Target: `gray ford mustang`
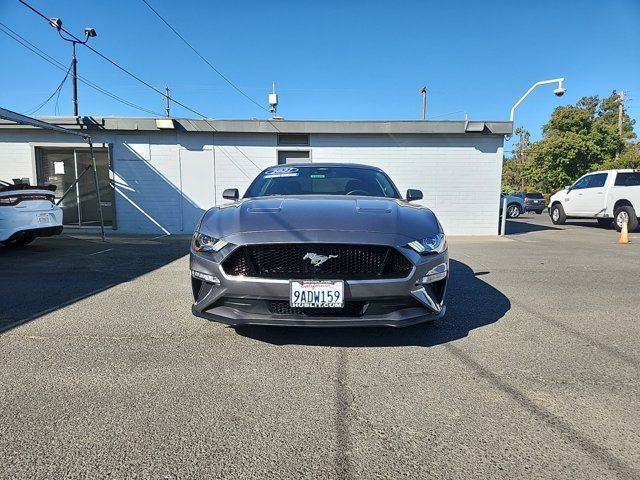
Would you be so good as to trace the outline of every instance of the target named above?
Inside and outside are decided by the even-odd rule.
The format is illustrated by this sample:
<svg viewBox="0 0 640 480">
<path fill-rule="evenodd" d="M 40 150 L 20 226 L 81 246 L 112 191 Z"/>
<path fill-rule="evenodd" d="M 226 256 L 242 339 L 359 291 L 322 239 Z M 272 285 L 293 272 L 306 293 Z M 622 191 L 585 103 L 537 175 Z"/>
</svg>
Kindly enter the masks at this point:
<svg viewBox="0 0 640 480">
<path fill-rule="evenodd" d="M 432 210 L 409 203 L 422 198 L 420 190 L 407 190 L 406 199 L 402 199 L 395 185 L 382 170 L 365 165 L 308 163 L 275 166 L 260 172 L 241 200 L 237 189 L 225 190 L 223 197 L 234 202 L 207 210 L 198 225 L 191 244 L 190 265 L 194 302 L 191 310 L 195 315 L 235 326 L 251 324 L 314 326 L 404 326 L 437 319 L 445 314 L 444 300 L 449 270 L 448 252 L 445 234 Z"/>
</svg>

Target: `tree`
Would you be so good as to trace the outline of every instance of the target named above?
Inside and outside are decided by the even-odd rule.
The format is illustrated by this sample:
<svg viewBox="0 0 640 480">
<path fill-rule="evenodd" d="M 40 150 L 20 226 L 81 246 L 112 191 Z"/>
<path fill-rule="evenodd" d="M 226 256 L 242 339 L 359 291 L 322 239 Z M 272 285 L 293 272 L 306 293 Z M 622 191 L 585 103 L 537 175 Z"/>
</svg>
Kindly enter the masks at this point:
<svg viewBox="0 0 640 480">
<path fill-rule="evenodd" d="M 514 131 L 514 134 L 519 136 L 519 140 L 516 145 L 513 156 L 509 158 L 505 158 L 503 164 L 503 191 L 511 193 L 525 190 L 526 186 L 524 171 L 525 164 L 527 160 L 527 156 L 531 145 L 530 138 L 530 133 L 521 126 Z"/>
<path fill-rule="evenodd" d="M 613 90 L 611 95 L 600 102 L 596 121 L 600 121 L 604 123 L 618 127 L 618 114 L 620 103 L 620 97 L 616 90 Z M 633 130 L 633 126 L 635 125 L 635 120 L 631 119 L 624 111 L 624 106 L 623 106 L 622 129 L 622 140 L 627 140 L 636 138 L 636 135 Z"/>
<path fill-rule="evenodd" d="M 640 143 L 632 143 L 627 146 L 617 159 L 606 161 L 601 165 L 601 169 L 622 169 L 629 168 L 640 169 Z"/>
<path fill-rule="evenodd" d="M 590 171 L 606 168 L 623 168 L 616 165 L 637 165 L 639 154 L 637 144 L 633 144 L 628 141 L 636 136 L 632 129 L 636 120 L 632 120 L 623 109 L 621 136 L 618 125 L 620 98 L 615 89 L 610 96 L 600 100 L 598 96 L 583 97 L 574 105 L 557 107 L 543 128 L 543 139 L 528 146 L 527 159 L 522 162 L 522 174 L 526 185 L 538 190 L 550 192 L 558 189 Z"/>
</svg>

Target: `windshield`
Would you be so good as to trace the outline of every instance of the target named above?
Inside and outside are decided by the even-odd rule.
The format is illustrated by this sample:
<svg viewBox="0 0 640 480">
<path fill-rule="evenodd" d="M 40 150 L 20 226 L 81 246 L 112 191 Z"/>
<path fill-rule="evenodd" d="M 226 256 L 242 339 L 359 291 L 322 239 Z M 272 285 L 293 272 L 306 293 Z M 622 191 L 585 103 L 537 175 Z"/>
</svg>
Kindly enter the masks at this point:
<svg viewBox="0 0 640 480">
<path fill-rule="evenodd" d="M 385 174 L 378 170 L 370 168 L 343 166 L 299 166 L 293 167 L 282 166 L 270 168 L 262 172 L 253 182 L 245 194 L 245 198 L 278 195 L 344 195 L 401 198 L 397 190 L 391 181 Z"/>
</svg>

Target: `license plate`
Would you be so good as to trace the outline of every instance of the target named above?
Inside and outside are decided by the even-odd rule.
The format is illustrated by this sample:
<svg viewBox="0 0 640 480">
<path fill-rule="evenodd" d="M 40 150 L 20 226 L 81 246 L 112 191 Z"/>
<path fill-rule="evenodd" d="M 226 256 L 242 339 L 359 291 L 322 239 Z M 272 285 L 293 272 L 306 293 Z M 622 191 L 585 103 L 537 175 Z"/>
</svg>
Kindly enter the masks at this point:
<svg viewBox="0 0 640 480">
<path fill-rule="evenodd" d="M 541 202 L 538 200 L 534 200 L 535 205 L 536 204 L 539 204 Z"/>
<path fill-rule="evenodd" d="M 47 214 L 40 214 L 38 215 L 37 216 L 37 221 L 39 224 L 50 223 L 50 216 Z"/>
<path fill-rule="evenodd" d="M 322 280 L 312 281 L 290 280 L 290 303 L 291 307 L 304 308 L 342 308 L 344 305 L 344 282 L 341 280 Z"/>
</svg>

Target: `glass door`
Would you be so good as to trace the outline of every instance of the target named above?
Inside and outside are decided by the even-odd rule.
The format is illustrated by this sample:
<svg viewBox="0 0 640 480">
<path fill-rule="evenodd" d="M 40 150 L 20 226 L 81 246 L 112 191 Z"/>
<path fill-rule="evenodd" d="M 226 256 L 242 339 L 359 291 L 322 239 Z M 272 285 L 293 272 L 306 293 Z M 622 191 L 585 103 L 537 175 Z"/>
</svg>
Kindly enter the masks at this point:
<svg viewBox="0 0 640 480">
<path fill-rule="evenodd" d="M 57 202 L 71 186 L 78 176 L 82 175 L 80 179 L 67 194 L 60 205 L 63 211 L 63 224 L 79 226 L 98 226 L 99 222 L 93 174 L 89 149 L 37 148 L 37 165 L 38 183 L 45 185 L 51 184 L 56 185 L 55 197 Z M 104 221 L 105 225 L 113 225 L 113 208 L 114 194 L 109 175 L 110 163 L 107 149 L 94 149 Z"/>
<path fill-rule="evenodd" d="M 88 167 L 89 169 L 78 183 L 78 194 L 81 226 L 100 226 L 100 221 L 98 212 L 91 156 L 89 150 L 76 149 L 75 153 L 77 169 L 80 174 L 83 171 Z M 105 225 L 112 225 L 113 221 L 113 205 L 114 195 L 109 176 L 109 160 L 107 150 L 94 150 L 98 178 L 98 182 L 104 222 Z"/>
</svg>

